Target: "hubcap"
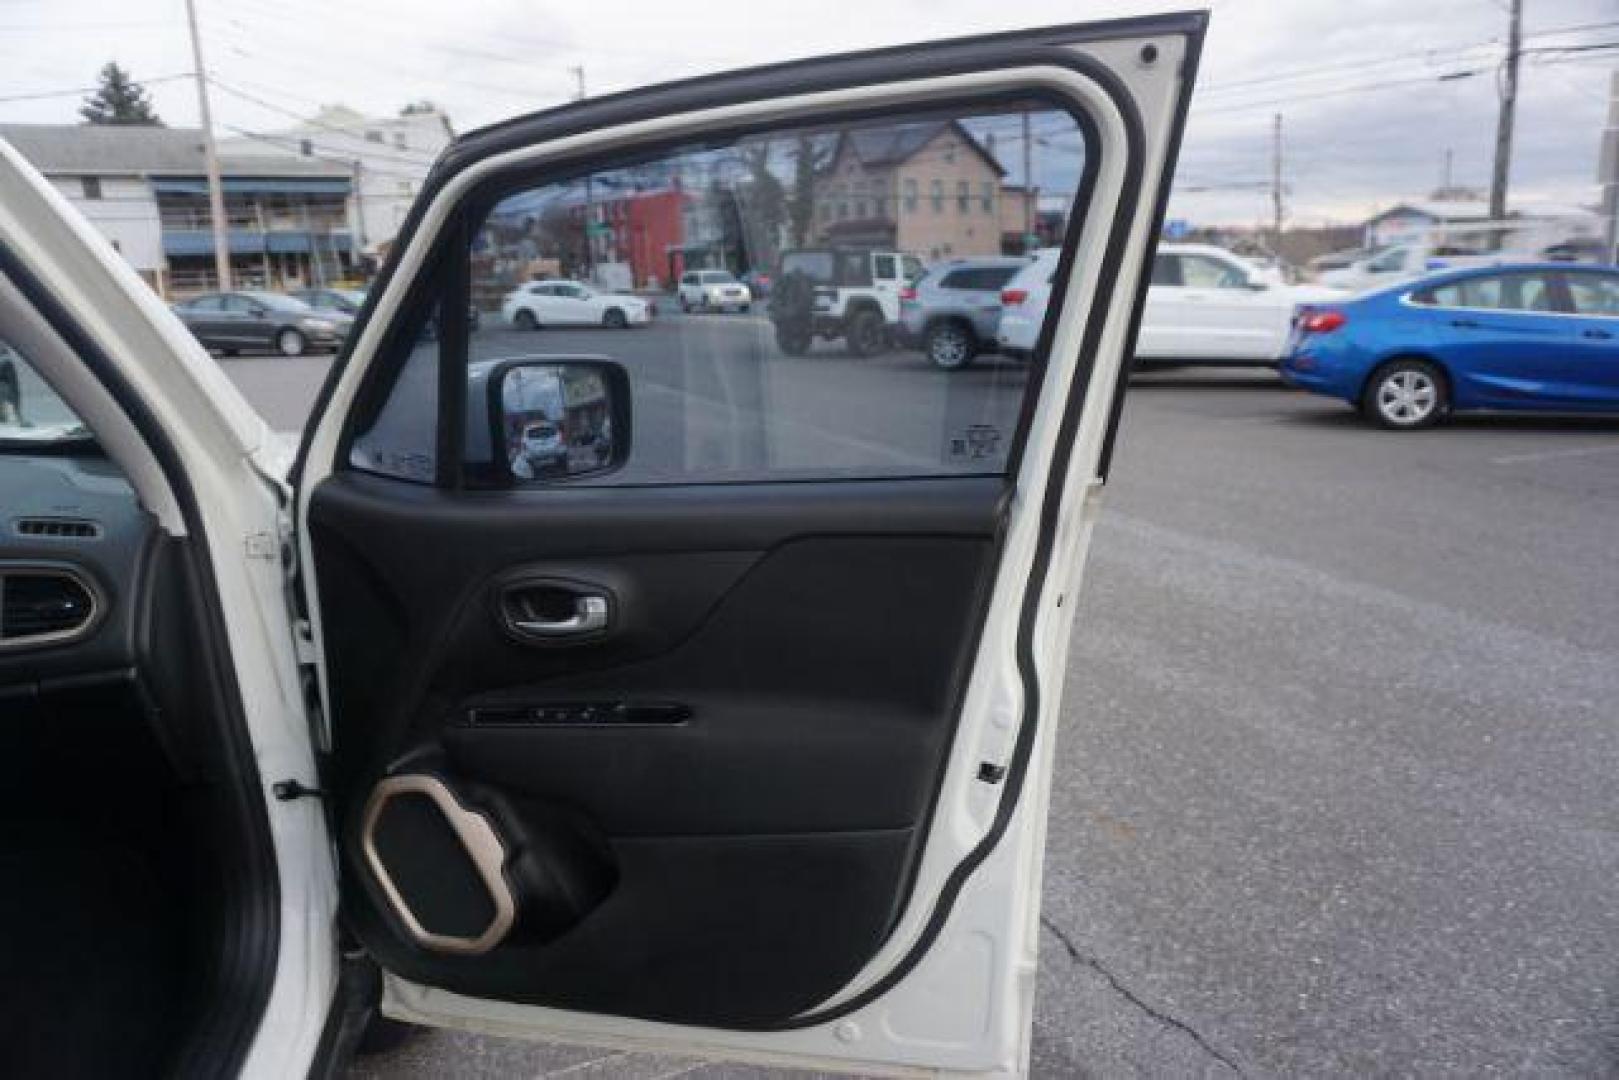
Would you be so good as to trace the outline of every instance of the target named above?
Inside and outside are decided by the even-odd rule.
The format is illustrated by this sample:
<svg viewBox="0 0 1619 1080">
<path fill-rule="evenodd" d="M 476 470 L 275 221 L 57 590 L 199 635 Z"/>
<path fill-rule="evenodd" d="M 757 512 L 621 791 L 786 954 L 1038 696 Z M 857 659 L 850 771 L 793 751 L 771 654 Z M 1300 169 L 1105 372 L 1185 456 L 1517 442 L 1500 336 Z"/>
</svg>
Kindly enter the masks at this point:
<svg viewBox="0 0 1619 1080">
<path fill-rule="evenodd" d="M 948 366 L 958 365 L 965 360 L 967 351 L 965 337 L 961 332 L 953 329 L 940 331 L 935 334 L 933 351 L 936 362 Z"/>
<path fill-rule="evenodd" d="M 1420 423 L 1431 415 L 1437 405 L 1438 393 L 1434 380 L 1422 371 L 1407 369 L 1394 372 L 1384 379 L 1378 388 L 1377 401 L 1380 412 L 1393 423 L 1405 425 Z"/>
</svg>

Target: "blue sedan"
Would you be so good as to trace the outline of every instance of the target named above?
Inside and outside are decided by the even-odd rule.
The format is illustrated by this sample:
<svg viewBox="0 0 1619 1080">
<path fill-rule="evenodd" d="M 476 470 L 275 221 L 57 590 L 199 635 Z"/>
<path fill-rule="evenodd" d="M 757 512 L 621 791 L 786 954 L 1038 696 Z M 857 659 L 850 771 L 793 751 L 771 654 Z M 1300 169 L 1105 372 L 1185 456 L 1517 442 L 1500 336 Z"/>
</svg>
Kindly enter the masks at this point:
<svg viewBox="0 0 1619 1080">
<path fill-rule="evenodd" d="M 1455 410 L 1475 409 L 1619 414 L 1619 271 L 1611 267 L 1525 264 L 1451 271 L 1384 289 L 1348 301 L 1302 306 L 1296 315 L 1290 344 L 1279 371 L 1289 385 L 1345 400 L 1372 421 L 1386 428 L 1413 429 L 1434 424 Z"/>
</svg>

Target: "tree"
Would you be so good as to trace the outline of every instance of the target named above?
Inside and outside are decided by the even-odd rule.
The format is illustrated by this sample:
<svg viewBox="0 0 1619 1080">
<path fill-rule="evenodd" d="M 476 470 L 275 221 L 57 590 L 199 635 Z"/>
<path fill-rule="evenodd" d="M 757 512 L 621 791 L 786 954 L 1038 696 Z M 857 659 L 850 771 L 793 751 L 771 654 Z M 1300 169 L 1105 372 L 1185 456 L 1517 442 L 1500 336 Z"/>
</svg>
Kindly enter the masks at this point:
<svg viewBox="0 0 1619 1080">
<path fill-rule="evenodd" d="M 163 126 L 145 89 L 115 62 L 109 62 L 100 70 L 98 90 L 86 98 L 79 111 L 85 122 L 91 124 L 153 126 Z"/>
<path fill-rule="evenodd" d="M 823 162 L 824 149 L 817 146 L 813 135 L 801 134 L 797 137 L 794 155 L 794 181 L 788 209 L 792 244 L 795 248 L 807 245 L 815 211 L 816 181 Z"/>
<path fill-rule="evenodd" d="M 773 265 L 779 253 L 782 226 L 787 217 L 787 196 L 783 185 L 771 168 L 773 142 L 763 141 L 744 146 L 741 150 L 741 158 L 748 175 L 747 183 L 739 192 L 746 211 L 744 218 L 746 246 L 743 269 L 767 269 Z"/>
</svg>

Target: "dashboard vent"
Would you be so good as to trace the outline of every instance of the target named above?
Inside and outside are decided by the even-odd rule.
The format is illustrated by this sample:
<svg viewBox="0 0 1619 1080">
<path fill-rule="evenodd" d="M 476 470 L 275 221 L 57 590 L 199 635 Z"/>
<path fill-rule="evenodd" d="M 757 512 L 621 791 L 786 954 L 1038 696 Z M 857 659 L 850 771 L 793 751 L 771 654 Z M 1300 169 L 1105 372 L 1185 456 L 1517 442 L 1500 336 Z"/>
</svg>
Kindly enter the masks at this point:
<svg viewBox="0 0 1619 1080">
<path fill-rule="evenodd" d="M 13 526 L 17 535 L 32 538 L 75 539 L 99 539 L 102 535 L 102 528 L 97 522 L 80 519 L 39 517 L 41 518 L 18 518 Z"/>
<path fill-rule="evenodd" d="M 22 645 L 32 642 L 59 641 L 79 636 L 88 631 L 98 612 L 96 596 L 84 579 L 72 572 L 45 568 L 20 568 L 0 566 L 0 646 Z"/>
</svg>

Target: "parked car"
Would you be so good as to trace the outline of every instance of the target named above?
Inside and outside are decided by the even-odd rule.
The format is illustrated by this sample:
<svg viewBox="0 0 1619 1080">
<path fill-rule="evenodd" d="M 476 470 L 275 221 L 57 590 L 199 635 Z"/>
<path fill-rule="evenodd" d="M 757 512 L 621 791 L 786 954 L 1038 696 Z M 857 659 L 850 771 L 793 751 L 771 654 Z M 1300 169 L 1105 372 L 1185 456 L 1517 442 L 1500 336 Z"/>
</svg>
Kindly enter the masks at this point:
<svg viewBox="0 0 1619 1080">
<path fill-rule="evenodd" d="M 1321 285 L 1359 292 L 1417 278 L 1441 270 L 1474 266 L 1496 265 L 1514 260 L 1510 254 L 1490 251 L 1449 240 L 1428 243 L 1418 242 L 1395 244 L 1377 249 L 1343 267 L 1324 271 L 1317 276 Z"/>
<path fill-rule="evenodd" d="M 336 312 L 350 316 L 357 315 L 364 302 L 367 292 L 363 289 L 320 287 L 291 290 L 287 295 L 302 301 L 319 312 Z"/>
<path fill-rule="evenodd" d="M 850 354 L 863 357 L 877 354 L 889 346 L 899 325 L 901 291 L 922 274 L 922 261 L 912 254 L 855 247 L 788 250 L 781 255 L 769 308 L 778 347 L 789 356 L 806 356 L 816 339 L 843 339 Z"/>
<path fill-rule="evenodd" d="M 232 355 L 249 348 L 268 348 L 288 357 L 304 354 L 311 347 L 335 348 L 343 342 L 353 322 L 352 316 L 336 311 L 318 311 L 299 299 L 269 291 L 239 291 L 202 294 L 174 305 L 173 309 L 204 346 Z"/>
<path fill-rule="evenodd" d="M 1603 239 L 1595 237 L 1579 237 L 1549 245 L 1541 250 L 1541 257 L 1546 260 L 1560 262 L 1586 262 L 1602 264 L 1609 264 L 1613 263 L 1612 252 L 1608 245 Z"/>
<path fill-rule="evenodd" d="M 1357 299 L 1302 307 L 1281 374 L 1291 386 L 1342 399 L 1382 427 L 1408 429 L 1434 425 L 1453 411 L 1477 409 L 1524 411 L 1619 413 L 1619 271 L 1571 264 L 1523 264 L 1452 272 L 1384 289 Z"/>
<path fill-rule="evenodd" d="M 508 325 L 521 330 L 568 326 L 599 326 L 618 329 L 647 325 L 651 321 L 652 307 L 647 300 L 624 294 L 604 292 L 581 282 L 566 280 L 551 280 L 525 284 L 504 297 L 501 309 L 502 318 Z"/>
<path fill-rule="evenodd" d="M 598 98 L 506 121 L 453 139 L 394 246 L 364 334 L 317 395 L 296 461 L 170 312 L 52 182 L 0 139 L 0 328 L 94 438 L 69 428 L 46 449 L 0 434 L 0 670 L 3 852 L 0 1075 L 190 1075 L 249 1079 L 338 1075 L 379 1009 L 411 1023 L 679 1055 L 764 1060 L 806 1071 L 1013 1077 L 1028 1068 L 1043 856 L 1075 609 L 1090 610 L 1079 584 L 1118 417 L 1123 341 L 1195 82 L 1208 16 L 1185 12 L 812 59 Z M 802 133 L 972 109 L 1039 108 L 1082 118 L 1095 172 L 1068 236 L 1108 239 L 1102 265 L 1051 318 L 1071 329 L 1008 427 L 924 383 L 879 399 L 892 383 L 840 362 L 771 388 L 757 369 L 690 355 L 693 378 L 674 384 L 608 358 L 470 358 L 457 349 L 400 349 L 426 292 L 467 278 L 496 196 L 534 191 L 570 212 L 580 175 L 686 175 L 707 148 L 801 144 Z M 597 451 L 572 454 L 568 475 L 521 481 L 510 472 L 511 437 L 544 418 Z M 857 413 L 849 430 L 916 421 L 938 457 L 840 437 L 812 414 L 840 407 Z M 629 321 L 645 304 L 554 282 L 570 306 Z M 504 313 L 540 325 L 545 285 L 513 294 Z"/>
<path fill-rule="evenodd" d="M 565 470 L 568 463 L 568 450 L 561 432 L 555 423 L 548 421 L 538 421 L 525 426 L 520 437 L 519 457 L 513 461 L 514 476 L 530 478 L 554 471 Z"/>
<path fill-rule="evenodd" d="M 1347 296 L 1342 290 L 1314 285 L 1290 285 L 1277 281 L 1273 273 L 1253 266 L 1223 248 L 1196 244 L 1160 244 L 1156 253 L 1135 352 L 1137 362 L 1275 366 L 1285 354 L 1294 311 L 1298 304 Z M 1002 293 L 1004 311 L 997 336 L 1002 348 L 1013 355 L 1026 355 L 1033 348 L 1044 318 L 1057 261 L 1056 249 L 1046 249 L 1010 281 Z"/>
<path fill-rule="evenodd" d="M 1029 260 L 1022 258 L 980 258 L 953 260 L 930 267 L 920 278 L 900 292 L 900 340 L 908 346 L 920 348 L 936 366 L 947 371 L 965 367 L 980 353 L 998 348 L 996 336 L 1002 312 L 1001 289 Z"/>
<path fill-rule="evenodd" d="M 755 300 L 767 299 L 770 294 L 772 279 L 770 274 L 758 269 L 753 269 L 744 273 L 741 278 L 742 282 L 746 285 Z"/>
<path fill-rule="evenodd" d="M 693 310 L 712 311 L 732 310 L 745 312 L 749 310 L 753 299 L 750 289 L 730 272 L 723 270 L 701 270 L 686 273 L 680 279 L 677 291 L 677 299 L 682 311 L 689 312 Z"/>
</svg>

